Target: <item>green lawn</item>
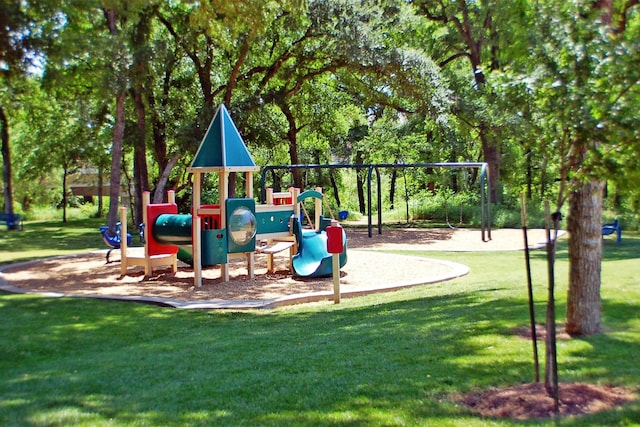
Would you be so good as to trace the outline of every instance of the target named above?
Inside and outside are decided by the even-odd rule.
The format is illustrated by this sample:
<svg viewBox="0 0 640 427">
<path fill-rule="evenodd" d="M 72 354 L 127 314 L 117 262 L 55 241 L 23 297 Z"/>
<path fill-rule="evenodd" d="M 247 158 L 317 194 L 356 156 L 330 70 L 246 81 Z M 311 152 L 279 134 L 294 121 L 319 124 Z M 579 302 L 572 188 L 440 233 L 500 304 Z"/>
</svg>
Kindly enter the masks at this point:
<svg viewBox="0 0 640 427">
<path fill-rule="evenodd" d="M 107 248 L 103 242 L 100 234 L 99 227 L 106 224 L 105 219 L 83 219 L 70 221 L 65 224 L 61 221 L 36 221 L 24 223 L 24 231 L 7 231 L 6 227 L 0 226 L 0 265 L 10 262 L 23 261 L 45 257 L 70 254 L 86 251 Z"/>
<path fill-rule="evenodd" d="M 269 311 L 234 312 L 218 311 L 185 311 L 131 303 L 65 298 L 58 299 L 0 294 L 0 425 L 11 426 L 305 425 L 393 426 L 397 425 L 458 426 L 523 425 L 519 422 L 480 418 L 452 402 L 452 396 L 469 391 L 533 381 L 531 343 L 512 334 L 514 329 L 529 325 L 523 253 L 425 253 L 421 255 L 465 263 L 471 267 L 470 275 L 453 281 L 396 292 L 343 300 L 339 306 L 328 302 L 296 306 Z M 559 380 L 638 387 L 640 344 L 640 262 L 640 235 L 626 233 L 621 247 L 607 240 L 603 267 L 604 333 L 597 336 L 558 342 Z M 73 223 L 45 235 L 51 223 L 33 235 L 44 245 L 56 236 L 74 244 L 54 249 L 77 251 L 102 247 L 95 223 Z M 640 425 L 640 400 L 625 407 L 591 416 L 524 423 L 530 425 Z M 544 252 L 533 253 L 533 269 L 538 319 L 543 320 L 546 295 L 546 269 Z M 566 248 L 561 244 L 556 268 L 559 321 L 564 317 L 567 275 Z M 17 237 L 26 253 L 39 250 L 26 244 L 28 239 Z M 15 254 L 17 260 L 32 256 Z"/>
</svg>

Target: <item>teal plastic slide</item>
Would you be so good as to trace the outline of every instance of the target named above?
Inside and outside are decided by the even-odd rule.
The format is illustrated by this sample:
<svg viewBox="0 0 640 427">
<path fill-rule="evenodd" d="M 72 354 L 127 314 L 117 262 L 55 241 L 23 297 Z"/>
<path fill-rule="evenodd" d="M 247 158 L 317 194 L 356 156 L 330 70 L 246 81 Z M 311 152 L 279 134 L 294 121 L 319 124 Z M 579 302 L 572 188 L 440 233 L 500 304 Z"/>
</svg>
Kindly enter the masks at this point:
<svg viewBox="0 0 640 427">
<path fill-rule="evenodd" d="M 327 248 L 327 233 L 323 230 L 317 232 L 314 230 L 303 230 L 300 219 L 296 217 L 293 224 L 293 232 L 296 237 L 298 245 L 298 253 L 293 256 L 292 263 L 294 275 L 301 277 L 324 277 L 333 275 L 332 262 L 332 254 L 328 253 Z M 341 268 L 347 263 L 347 243 L 346 234 L 343 229 L 343 250 L 339 257 Z M 326 223 L 326 221 L 321 222 Z"/>
</svg>

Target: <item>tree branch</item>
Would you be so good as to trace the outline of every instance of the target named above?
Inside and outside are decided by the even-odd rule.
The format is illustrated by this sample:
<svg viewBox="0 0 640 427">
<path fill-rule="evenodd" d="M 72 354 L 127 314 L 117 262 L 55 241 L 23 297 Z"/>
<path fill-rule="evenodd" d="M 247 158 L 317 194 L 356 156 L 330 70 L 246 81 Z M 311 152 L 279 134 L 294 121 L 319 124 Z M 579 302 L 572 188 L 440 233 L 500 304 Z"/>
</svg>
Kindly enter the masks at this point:
<svg viewBox="0 0 640 427">
<path fill-rule="evenodd" d="M 244 63 L 247 57 L 249 50 L 249 38 L 247 37 L 244 41 L 241 47 L 238 59 L 235 63 L 229 78 L 224 98 L 224 103 L 229 106 L 231 102 L 231 98 L 233 90 L 235 87 L 240 68 Z"/>
<path fill-rule="evenodd" d="M 631 8 L 640 4 L 640 0 L 629 0 L 624 6 L 622 13 L 621 11 L 621 16 L 620 21 L 616 30 L 616 33 L 620 34 L 624 32 L 625 32 L 627 25 L 627 13 Z"/>
<path fill-rule="evenodd" d="M 449 63 L 461 57 L 465 57 L 469 58 L 470 57 L 469 53 L 465 52 L 458 52 L 438 64 L 440 68 L 444 68 Z"/>
</svg>

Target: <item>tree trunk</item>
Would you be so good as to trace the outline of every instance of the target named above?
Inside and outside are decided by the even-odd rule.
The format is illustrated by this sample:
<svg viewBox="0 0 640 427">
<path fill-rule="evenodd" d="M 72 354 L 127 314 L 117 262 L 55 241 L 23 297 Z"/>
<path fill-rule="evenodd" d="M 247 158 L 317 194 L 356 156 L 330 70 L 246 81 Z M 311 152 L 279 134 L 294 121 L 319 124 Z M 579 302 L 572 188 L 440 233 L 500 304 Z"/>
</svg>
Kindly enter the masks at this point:
<svg viewBox="0 0 640 427">
<path fill-rule="evenodd" d="M 153 197 L 152 203 L 157 204 L 163 202 L 165 190 L 167 186 L 171 171 L 181 156 L 179 153 L 173 155 L 166 165 L 159 178 Z"/>
<path fill-rule="evenodd" d="M 491 203 L 497 203 L 499 198 L 499 192 L 498 188 L 500 168 L 500 150 L 497 141 L 491 140 L 487 134 L 486 128 L 486 124 L 482 123 L 480 125 L 480 137 L 482 145 L 484 160 L 488 165 L 489 169 L 489 181 L 491 189 L 489 196 Z"/>
<path fill-rule="evenodd" d="M 1 143 L 1 149 L 3 160 L 3 182 L 4 204 L 4 213 L 13 214 L 13 206 L 12 183 L 11 179 L 12 175 L 11 167 L 10 148 L 9 141 L 8 120 L 5 113 L 4 108 L 0 105 L 0 121 Z"/>
<path fill-rule="evenodd" d="M 63 216 L 62 220 L 65 224 L 67 221 L 67 206 L 68 202 L 67 191 L 67 183 L 68 169 L 65 164 L 63 169 L 62 190 L 62 204 Z"/>
<path fill-rule="evenodd" d="M 531 200 L 533 193 L 533 173 L 532 156 L 533 154 L 531 149 L 527 148 L 525 152 L 526 176 L 526 196 L 527 200 Z"/>
<path fill-rule="evenodd" d="M 110 186 L 110 193 L 109 208 L 107 216 L 108 234 L 115 237 L 117 230 L 117 223 L 119 219 L 119 201 L 121 181 L 121 171 L 123 143 L 125 128 L 125 106 L 126 90 L 123 88 L 118 94 L 116 99 L 115 120 L 113 135 Z M 103 9 L 109 32 L 113 37 L 118 35 L 116 10 L 112 9 Z"/>
<path fill-rule="evenodd" d="M 602 245 L 601 229 L 602 199 L 604 183 L 599 182 L 589 182 L 571 194 L 570 207 L 567 225 L 570 236 L 569 245 L 569 256 L 570 266 L 567 308 L 566 331 L 572 335 L 590 335 L 600 332 L 602 305 L 600 293 L 601 277 Z"/>
<path fill-rule="evenodd" d="M 134 196 L 135 216 L 134 220 L 136 225 L 142 223 L 142 195 L 144 191 L 149 191 L 148 170 L 146 159 L 146 123 L 145 119 L 146 113 L 145 107 L 142 96 L 142 87 L 140 86 L 134 90 L 131 90 L 132 97 L 134 102 L 137 118 L 137 133 L 134 145 L 134 178 L 135 192 Z"/>
<path fill-rule="evenodd" d="M 98 203 L 96 215 L 96 218 L 101 218 L 103 213 L 103 199 L 104 193 L 103 195 L 104 177 L 104 171 L 102 166 L 99 166 L 98 173 Z"/>
<path fill-rule="evenodd" d="M 149 109 L 151 120 L 154 153 L 159 176 L 163 175 L 166 171 L 169 160 L 167 155 L 166 130 L 166 124 L 161 118 L 159 114 L 158 109 L 153 91 L 146 91 L 146 97 Z M 163 95 L 163 101 L 161 105 L 162 109 L 166 108 L 166 97 L 168 96 L 165 92 Z M 168 84 L 164 83 L 165 91 Z M 148 87 L 153 87 L 152 84 L 148 84 Z M 155 193 L 153 203 L 157 203 L 155 200 Z"/>
<path fill-rule="evenodd" d="M 394 207 L 397 176 L 397 169 L 393 168 L 391 172 L 389 195 L 390 209 L 394 211 L 395 205 Z"/>
<path fill-rule="evenodd" d="M 335 179 L 335 177 L 333 171 L 334 170 L 330 170 L 329 173 L 330 182 L 333 190 L 334 199 L 338 207 L 339 209 L 341 205 L 341 201 L 339 195 L 339 188 Z"/>
<path fill-rule="evenodd" d="M 107 220 L 110 235 L 115 237 L 116 231 L 116 225 L 119 219 L 119 200 L 121 181 L 121 169 L 123 145 L 125 126 L 125 103 L 126 91 L 121 91 L 118 96 L 116 103 L 116 120 L 113 135 L 111 170 L 110 187 L 110 198 L 108 215 Z"/>
<path fill-rule="evenodd" d="M 281 109 L 287 120 L 288 124 L 287 138 L 289 142 L 289 149 L 290 161 L 293 166 L 299 164 L 297 137 L 298 130 L 295 122 L 295 118 L 288 105 L 283 101 L 280 106 Z M 292 171 L 294 187 L 302 188 L 303 184 L 301 170 L 299 169 L 293 169 Z"/>
<path fill-rule="evenodd" d="M 543 200 L 547 191 L 547 172 L 548 160 L 548 156 L 545 152 L 543 155 L 543 159 L 540 170 L 540 176 L 539 197 Z"/>
<path fill-rule="evenodd" d="M 356 169 L 356 174 L 357 190 L 359 209 L 360 213 L 363 214 L 367 213 L 365 203 L 364 187 L 365 187 L 363 176 L 366 174 L 366 170 L 362 170 Z M 364 155 L 363 151 L 359 150 L 356 152 L 355 161 L 355 165 L 362 165 L 364 161 Z"/>
</svg>

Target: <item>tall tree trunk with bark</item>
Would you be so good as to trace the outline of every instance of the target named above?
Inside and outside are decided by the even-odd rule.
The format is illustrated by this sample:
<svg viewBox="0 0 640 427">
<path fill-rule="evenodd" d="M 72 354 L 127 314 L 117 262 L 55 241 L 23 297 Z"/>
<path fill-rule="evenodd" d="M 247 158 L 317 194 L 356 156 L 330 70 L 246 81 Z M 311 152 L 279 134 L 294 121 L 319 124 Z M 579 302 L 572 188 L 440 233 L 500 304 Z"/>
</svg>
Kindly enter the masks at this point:
<svg viewBox="0 0 640 427">
<path fill-rule="evenodd" d="M 134 179 L 135 191 L 134 196 L 135 216 L 134 220 L 136 225 L 142 223 L 143 219 L 142 212 L 142 195 L 144 191 L 149 191 L 148 169 L 146 159 L 146 110 L 142 95 L 143 88 L 140 86 L 136 89 L 131 91 L 132 97 L 134 101 L 137 117 L 137 133 L 134 145 Z"/>
<path fill-rule="evenodd" d="M 493 138 L 489 137 L 487 130 L 486 131 L 487 125 L 484 123 L 480 123 L 480 137 L 482 145 L 484 160 L 488 165 L 489 169 L 489 178 L 491 190 L 489 196 L 491 202 L 496 204 L 499 200 L 499 189 L 498 189 L 500 169 L 500 150 L 498 142 Z"/>
<path fill-rule="evenodd" d="M 14 213 L 13 208 L 12 177 L 10 150 L 8 124 L 8 120 L 5 113 L 4 108 L 0 105 L 0 123 L 1 145 L 1 149 L 3 161 L 3 182 L 4 204 L 4 213 L 12 214 Z"/>
<path fill-rule="evenodd" d="M 568 220 L 568 230 L 570 234 L 569 249 L 570 270 L 565 331 L 572 335 L 591 335 L 601 332 L 602 303 L 601 294 L 602 236 L 602 206 L 605 183 L 593 179 L 587 182 L 573 184 L 574 191 L 570 194 L 570 212 Z M 598 0 L 592 5 L 600 10 L 600 22 L 612 34 L 622 34 L 626 30 L 628 9 L 640 5 L 637 0 L 629 1 L 624 10 L 614 21 L 613 17 L 616 12 L 613 0 Z M 600 144 L 596 141 L 586 144 L 579 140 L 573 144 L 573 152 L 570 165 L 583 165 L 588 155 L 589 149 Z M 585 80 L 585 72 L 577 74 L 578 87 L 587 87 L 591 90 L 592 82 Z M 589 135 L 581 138 L 588 141 Z"/>
<path fill-rule="evenodd" d="M 393 210 L 395 209 L 395 194 L 396 190 L 397 174 L 397 169 L 393 168 L 391 171 L 390 185 L 389 194 L 390 209 Z"/>
<path fill-rule="evenodd" d="M 570 335 L 591 335 L 601 331 L 601 320 L 602 304 L 600 292 L 602 251 L 601 220 L 604 183 L 594 181 L 585 184 L 571 194 L 569 215 L 567 224 L 570 236 L 569 245 L 569 256 L 570 266 L 566 321 L 565 329 Z"/>
<path fill-rule="evenodd" d="M 142 203 L 142 193 L 150 190 L 146 152 L 146 118 L 145 91 L 150 89 L 145 87 L 145 82 L 149 82 L 148 51 L 148 40 L 150 32 L 150 18 L 155 14 L 157 6 L 149 2 L 140 15 L 130 40 L 134 50 L 132 72 L 133 87 L 130 91 L 134 103 L 137 120 L 137 133 L 134 145 L 134 187 L 135 224 L 141 224 L 143 220 Z"/>
<path fill-rule="evenodd" d="M 119 219 L 119 201 L 121 182 L 121 172 L 123 143 L 125 127 L 125 104 L 126 92 L 122 91 L 118 96 L 116 102 L 116 119 L 113 133 L 112 154 L 110 188 L 110 198 L 108 215 L 107 220 L 110 235 L 115 237 L 116 231 L 116 225 Z"/>
<path fill-rule="evenodd" d="M 160 117 L 158 113 L 158 108 L 153 91 L 147 91 L 146 98 L 149 106 L 149 110 L 151 118 L 153 142 L 153 146 L 159 178 L 151 202 L 155 204 L 163 202 L 165 190 L 167 185 L 171 170 L 179 158 L 179 155 L 175 155 L 169 160 L 166 139 L 166 124 Z M 167 94 L 165 93 L 160 104 L 163 109 L 166 107 Z M 164 90 L 168 90 L 168 84 L 165 78 Z M 151 87 L 151 83 L 147 86 Z"/>
<path fill-rule="evenodd" d="M 287 137 L 289 144 L 289 149 L 290 161 L 292 165 L 297 165 L 299 162 L 297 138 L 298 130 L 294 115 L 284 100 L 280 105 L 281 110 L 285 116 L 289 125 L 287 133 Z M 292 171 L 294 187 L 302 188 L 303 184 L 301 169 L 293 169 Z"/>
<path fill-rule="evenodd" d="M 62 220 L 65 224 L 67 221 L 67 206 L 68 202 L 67 191 L 67 185 L 68 169 L 66 165 L 63 168 L 62 191 L 62 206 L 63 216 Z"/>
<path fill-rule="evenodd" d="M 97 218 L 101 218 L 103 214 L 103 199 L 104 193 L 103 195 L 104 179 L 104 171 L 101 165 L 98 170 L 98 195 L 97 193 L 98 202 L 96 216 Z"/>
<path fill-rule="evenodd" d="M 166 165 L 161 174 L 158 181 L 153 197 L 152 203 L 156 204 L 158 203 L 162 203 L 164 199 L 164 194 L 168 184 L 171 171 L 181 156 L 179 153 L 173 155 Z"/>
<path fill-rule="evenodd" d="M 329 175 L 331 186 L 333 190 L 334 199 L 338 208 L 341 206 L 341 201 L 339 195 L 339 188 L 336 181 L 334 174 L 334 170 L 330 168 L 329 173 Z"/>
<path fill-rule="evenodd" d="M 367 212 L 365 202 L 365 193 L 364 195 L 365 181 L 364 177 L 366 174 L 366 170 L 356 170 L 357 193 L 358 197 L 359 212 L 364 215 Z M 355 165 L 362 165 L 364 162 L 364 152 L 361 150 L 357 150 L 355 157 Z"/>
<path fill-rule="evenodd" d="M 123 83 L 122 87 L 118 89 L 117 93 L 115 111 L 115 122 L 113 132 L 112 153 L 110 187 L 110 195 L 109 208 L 107 216 L 108 234 L 112 236 L 116 235 L 119 218 L 119 210 L 121 179 L 121 171 L 123 151 L 123 144 L 125 128 L 125 106 L 126 90 Z M 119 32 L 117 26 L 117 15 L 115 9 L 103 9 L 104 14 L 109 32 L 112 36 L 117 37 Z M 120 74 L 116 77 L 121 78 Z"/>
</svg>

